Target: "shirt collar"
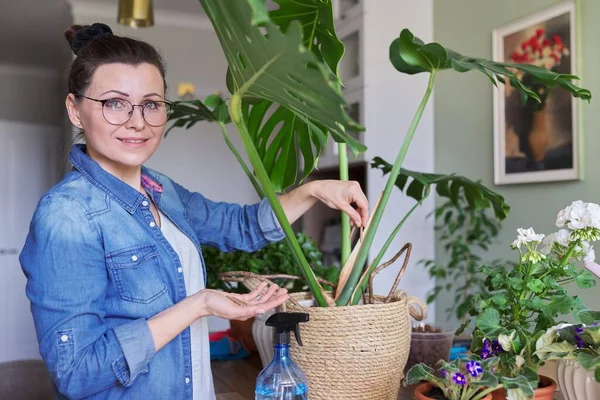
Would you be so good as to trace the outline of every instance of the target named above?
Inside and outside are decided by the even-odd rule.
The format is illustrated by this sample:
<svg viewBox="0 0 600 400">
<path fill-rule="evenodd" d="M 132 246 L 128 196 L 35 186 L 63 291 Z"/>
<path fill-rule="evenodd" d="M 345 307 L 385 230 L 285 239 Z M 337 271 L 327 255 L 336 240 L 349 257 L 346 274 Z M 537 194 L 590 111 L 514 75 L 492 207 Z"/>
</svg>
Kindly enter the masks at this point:
<svg viewBox="0 0 600 400">
<path fill-rule="evenodd" d="M 105 170 L 95 161 L 90 158 L 86 153 L 87 147 L 82 144 L 77 144 L 72 147 L 70 154 L 69 160 L 77 170 L 89 180 L 93 184 L 105 192 L 132 215 L 145 197 L 142 193 L 140 193 L 129 185 L 114 176 Z M 149 192 L 162 192 L 162 186 L 146 173 L 143 168 L 141 180 L 142 187 Z"/>
</svg>

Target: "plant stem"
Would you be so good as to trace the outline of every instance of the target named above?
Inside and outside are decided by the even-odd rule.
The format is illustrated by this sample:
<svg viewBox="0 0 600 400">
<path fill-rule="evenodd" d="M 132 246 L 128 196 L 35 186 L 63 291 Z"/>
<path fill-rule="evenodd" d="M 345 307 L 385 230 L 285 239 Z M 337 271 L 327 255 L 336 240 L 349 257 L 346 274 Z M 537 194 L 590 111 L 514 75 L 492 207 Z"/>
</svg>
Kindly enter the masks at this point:
<svg viewBox="0 0 600 400">
<path fill-rule="evenodd" d="M 359 288 L 362 286 L 363 282 L 368 283 L 368 278 L 374 269 L 378 266 L 390 245 L 397 234 L 406 221 L 415 210 L 420 206 L 427 196 L 425 196 L 413 206 L 396 227 L 379 252 L 376 257 L 367 271 L 363 276 L 363 279 L 359 283 Z M 351 304 L 355 304 L 359 301 L 362 294 L 362 290 L 357 290 L 354 294 Z"/>
<path fill-rule="evenodd" d="M 483 398 L 488 394 L 496 390 L 503 388 L 503 386 L 502 384 L 498 384 L 497 386 L 489 388 L 486 389 L 481 392 L 477 393 L 471 400 L 479 400 Z"/>
<path fill-rule="evenodd" d="M 354 293 L 358 282 L 363 271 L 363 266 L 367 260 L 369 252 L 386 206 L 401 170 L 402 165 L 419 123 L 433 89 L 434 80 L 436 71 L 434 70 L 430 76 L 426 91 L 414 117 L 408 130 L 388 178 L 379 206 L 376 210 L 368 230 L 365 235 L 364 241 L 358 254 L 356 262 L 345 286 L 337 301 L 337 305 L 344 305 L 351 301 L 352 292 Z M 366 280 L 356 293 L 363 291 L 367 281 Z"/>
<path fill-rule="evenodd" d="M 501 389 L 505 386 L 501 383 L 491 388 L 488 388 L 476 394 L 471 400 L 477 400 L 482 399 L 490 393 L 491 393 L 495 390 Z"/>
<path fill-rule="evenodd" d="M 233 144 L 230 140 L 227 133 L 226 125 L 222 124 L 218 124 L 222 127 L 221 128 L 224 139 L 227 145 L 234 155 L 248 177 L 258 195 L 261 199 L 264 198 L 264 194 L 260 185 L 237 150 Z"/>
<path fill-rule="evenodd" d="M 345 213 L 341 213 L 341 266 L 344 266 L 351 252 L 350 233 L 350 223 L 349 216 Z M 346 143 L 338 143 L 339 172 L 341 181 L 348 181 L 349 179 L 348 157 L 347 152 L 347 147 Z"/>
<path fill-rule="evenodd" d="M 560 267 L 564 267 L 568 262 L 571 257 L 571 256 L 575 249 L 576 245 L 580 244 L 578 240 L 577 242 L 573 243 L 567 252 L 563 257 L 559 265 Z"/>
<path fill-rule="evenodd" d="M 296 263 L 301 270 L 305 278 L 318 306 L 327 307 L 327 302 L 321 288 L 300 247 L 294 233 L 277 196 L 264 166 L 248 131 L 243 119 L 241 107 L 242 102 L 241 98 L 238 94 L 234 94 L 230 100 L 230 105 L 229 109 L 232 120 L 239 132 L 250 161 L 256 173 L 258 181 L 263 189 L 265 195 L 285 233 L 290 251 Z"/>
</svg>

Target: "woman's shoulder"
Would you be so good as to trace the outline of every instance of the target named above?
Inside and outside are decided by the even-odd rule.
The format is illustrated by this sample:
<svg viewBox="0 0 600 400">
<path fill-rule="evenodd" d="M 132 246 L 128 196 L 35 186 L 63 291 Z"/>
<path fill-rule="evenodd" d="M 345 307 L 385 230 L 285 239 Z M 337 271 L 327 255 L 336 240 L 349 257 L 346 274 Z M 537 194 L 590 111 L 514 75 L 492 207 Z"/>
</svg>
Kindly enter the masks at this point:
<svg viewBox="0 0 600 400">
<path fill-rule="evenodd" d="M 36 213 L 42 213 L 50 209 L 54 212 L 74 213 L 74 208 L 80 208 L 87 214 L 92 206 L 93 208 L 95 202 L 91 193 L 93 186 L 77 171 L 71 171 L 65 175 L 62 179 L 41 196 L 36 207 Z"/>
</svg>

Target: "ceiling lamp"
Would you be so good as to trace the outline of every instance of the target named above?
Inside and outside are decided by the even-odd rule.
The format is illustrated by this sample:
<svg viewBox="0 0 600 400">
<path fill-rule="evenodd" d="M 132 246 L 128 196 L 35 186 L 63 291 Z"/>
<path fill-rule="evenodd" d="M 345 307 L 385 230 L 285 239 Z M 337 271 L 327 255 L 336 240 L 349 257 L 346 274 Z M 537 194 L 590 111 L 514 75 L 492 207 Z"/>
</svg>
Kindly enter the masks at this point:
<svg viewBox="0 0 600 400">
<path fill-rule="evenodd" d="M 152 0 L 119 0 L 118 21 L 119 24 L 135 28 L 144 27 L 149 27 L 154 25 L 153 9 Z"/>
</svg>

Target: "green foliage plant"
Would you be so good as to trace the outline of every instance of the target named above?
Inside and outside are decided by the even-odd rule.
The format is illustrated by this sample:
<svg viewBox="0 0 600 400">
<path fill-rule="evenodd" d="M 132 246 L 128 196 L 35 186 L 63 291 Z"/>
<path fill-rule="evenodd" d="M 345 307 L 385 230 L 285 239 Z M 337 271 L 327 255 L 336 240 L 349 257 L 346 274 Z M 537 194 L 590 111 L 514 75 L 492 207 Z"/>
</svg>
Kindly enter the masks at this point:
<svg viewBox="0 0 600 400">
<path fill-rule="evenodd" d="M 481 265 L 495 266 L 499 264 L 500 260 L 485 261 L 481 255 L 487 252 L 499 233 L 501 227 L 499 219 L 490 216 L 487 209 L 475 209 L 470 207 L 464 197 L 460 196 L 457 201 L 445 201 L 434 210 L 435 228 L 438 234 L 438 239 L 442 244 L 446 262 L 442 263 L 432 259 L 427 259 L 420 262 L 428 271 L 431 278 L 436 281 L 436 285 L 429 294 L 427 298 L 427 304 L 432 303 L 438 299 L 441 293 L 447 292 L 453 295 L 453 301 L 445 311 L 448 317 L 464 322 L 468 311 L 477 293 L 486 293 L 485 276 L 479 272 Z"/>
<path fill-rule="evenodd" d="M 203 257 L 207 268 L 207 288 L 242 293 L 248 292 L 244 285 L 236 285 L 219 279 L 219 273 L 245 271 L 262 275 L 279 275 L 300 276 L 301 272 L 295 263 L 288 246 L 283 242 L 273 242 L 254 252 L 235 251 L 231 252 L 224 252 L 216 248 L 208 246 L 202 246 Z M 332 283 L 338 282 L 339 270 L 336 266 L 325 266 L 322 262 L 323 255 L 313 240 L 308 235 L 296 231 L 296 237 L 304 256 L 317 277 Z M 287 288 L 290 293 L 305 291 L 309 290 L 304 280 L 288 278 L 273 279 L 279 286 Z M 324 285 L 324 290 L 332 290 L 332 286 Z"/>
</svg>

